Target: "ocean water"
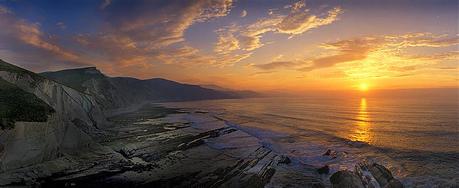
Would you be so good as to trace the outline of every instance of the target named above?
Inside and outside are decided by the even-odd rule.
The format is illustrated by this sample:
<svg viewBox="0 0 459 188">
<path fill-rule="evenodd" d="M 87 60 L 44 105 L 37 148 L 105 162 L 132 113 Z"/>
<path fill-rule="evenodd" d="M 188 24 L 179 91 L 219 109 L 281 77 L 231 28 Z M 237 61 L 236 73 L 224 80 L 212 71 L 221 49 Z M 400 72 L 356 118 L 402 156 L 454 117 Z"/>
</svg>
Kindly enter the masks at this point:
<svg viewBox="0 0 459 188">
<path fill-rule="evenodd" d="M 165 106 L 170 106 L 208 111 L 209 113 L 226 119 L 228 124 L 259 138 L 263 145 L 271 148 L 276 152 L 288 155 L 299 163 L 320 167 L 324 165 L 329 165 L 333 172 L 343 169 L 353 170 L 356 163 L 364 160 L 377 162 L 386 166 L 408 187 L 451 187 L 459 185 L 459 104 L 457 95 L 441 96 L 373 97 L 320 97 L 262 98 L 198 101 L 194 102 L 169 103 Z M 333 159 L 323 155 L 327 150 L 331 150 L 337 157 Z"/>
</svg>

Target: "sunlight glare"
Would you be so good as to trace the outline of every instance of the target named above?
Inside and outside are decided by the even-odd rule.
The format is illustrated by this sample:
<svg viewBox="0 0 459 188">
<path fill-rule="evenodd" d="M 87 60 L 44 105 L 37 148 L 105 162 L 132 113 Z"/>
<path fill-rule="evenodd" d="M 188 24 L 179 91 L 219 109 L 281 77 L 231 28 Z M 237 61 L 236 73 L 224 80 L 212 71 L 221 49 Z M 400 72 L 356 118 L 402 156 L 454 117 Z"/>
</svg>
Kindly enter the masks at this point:
<svg viewBox="0 0 459 188">
<path fill-rule="evenodd" d="M 369 88 L 367 83 L 360 83 L 359 88 L 360 91 L 367 91 Z"/>
</svg>

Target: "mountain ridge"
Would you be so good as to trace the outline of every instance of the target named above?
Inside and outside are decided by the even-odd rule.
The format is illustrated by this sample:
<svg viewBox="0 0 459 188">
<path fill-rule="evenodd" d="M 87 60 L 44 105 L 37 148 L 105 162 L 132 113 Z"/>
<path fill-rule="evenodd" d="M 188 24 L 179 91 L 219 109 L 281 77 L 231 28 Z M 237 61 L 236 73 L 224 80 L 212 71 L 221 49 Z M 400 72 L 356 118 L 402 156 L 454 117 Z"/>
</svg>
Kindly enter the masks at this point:
<svg viewBox="0 0 459 188">
<path fill-rule="evenodd" d="M 129 77 L 108 77 L 95 67 L 85 67 L 83 68 L 71 69 L 40 73 L 40 75 L 55 81 L 89 94 L 95 97 L 97 101 L 101 104 L 104 110 L 108 111 L 120 108 L 127 107 L 142 103 L 147 101 L 158 102 L 191 101 L 196 100 L 219 99 L 228 99 L 249 97 L 241 93 L 230 91 L 224 91 L 206 88 L 198 85 L 186 84 L 162 78 L 141 79 Z"/>
</svg>

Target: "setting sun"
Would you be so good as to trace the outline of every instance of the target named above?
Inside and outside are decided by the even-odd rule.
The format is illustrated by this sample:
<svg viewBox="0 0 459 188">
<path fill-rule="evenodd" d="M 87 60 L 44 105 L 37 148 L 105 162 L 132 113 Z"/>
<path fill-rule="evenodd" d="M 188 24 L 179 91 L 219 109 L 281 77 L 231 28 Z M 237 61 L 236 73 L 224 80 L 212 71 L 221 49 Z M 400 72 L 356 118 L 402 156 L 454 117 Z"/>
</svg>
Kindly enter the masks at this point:
<svg viewBox="0 0 459 188">
<path fill-rule="evenodd" d="M 360 91 L 367 91 L 369 88 L 367 83 L 360 83 L 359 88 Z"/>
</svg>

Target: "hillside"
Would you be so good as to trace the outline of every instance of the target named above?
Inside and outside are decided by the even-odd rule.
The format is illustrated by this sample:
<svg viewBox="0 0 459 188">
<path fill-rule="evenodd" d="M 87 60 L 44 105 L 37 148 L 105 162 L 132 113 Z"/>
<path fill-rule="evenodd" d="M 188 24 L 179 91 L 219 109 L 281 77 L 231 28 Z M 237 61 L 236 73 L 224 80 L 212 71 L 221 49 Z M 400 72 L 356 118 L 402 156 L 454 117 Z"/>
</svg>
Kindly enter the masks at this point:
<svg viewBox="0 0 459 188">
<path fill-rule="evenodd" d="M 246 97 L 239 93 L 231 91 L 223 91 L 206 88 L 196 85 L 184 84 L 164 79 L 158 78 L 143 80 L 126 77 L 108 77 L 94 67 L 72 69 L 53 72 L 46 72 L 39 74 L 50 79 L 94 96 L 97 101 L 104 110 L 111 110 L 130 106 L 148 101 L 158 102 L 181 101 L 186 101 L 212 99 L 218 99 L 239 98 Z"/>
<path fill-rule="evenodd" d="M 72 153 L 76 152 L 80 149 L 89 147 L 95 144 L 91 137 L 96 137 L 102 129 L 109 126 L 100 108 L 92 96 L 85 94 L 29 71 L 0 60 L 0 118 L 2 121 L 2 129 L 0 129 L 0 172 L 7 170 L 18 168 L 54 159 L 66 153 Z"/>
<path fill-rule="evenodd" d="M 110 77 L 106 76 L 94 67 L 67 70 L 37 74 L 0 60 L 0 172 L 36 164 L 55 159 L 64 154 L 74 154 L 86 148 L 103 147 L 97 142 L 104 139 L 109 133 L 113 125 L 107 121 L 107 117 L 117 110 L 139 105 L 148 102 L 181 101 L 213 99 L 239 98 L 243 96 L 230 91 L 220 91 L 158 78 L 143 80 L 125 77 Z"/>
<path fill-rule="evenodd" d="M 16 86 L 0 78 L 0 128 L 4 129 L 7 128 L 13 128 L 16 121 L 41 122 L 46 122 L 49 117 L 47 116 L 56 111 L 43 101 L 32 94 L 24 91 Z"/>
</svg>

